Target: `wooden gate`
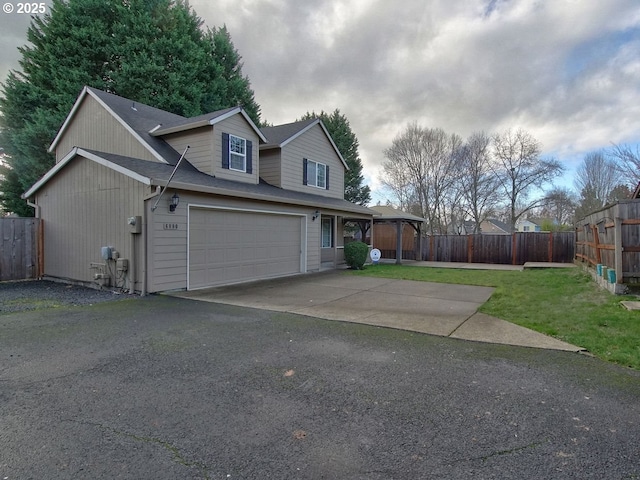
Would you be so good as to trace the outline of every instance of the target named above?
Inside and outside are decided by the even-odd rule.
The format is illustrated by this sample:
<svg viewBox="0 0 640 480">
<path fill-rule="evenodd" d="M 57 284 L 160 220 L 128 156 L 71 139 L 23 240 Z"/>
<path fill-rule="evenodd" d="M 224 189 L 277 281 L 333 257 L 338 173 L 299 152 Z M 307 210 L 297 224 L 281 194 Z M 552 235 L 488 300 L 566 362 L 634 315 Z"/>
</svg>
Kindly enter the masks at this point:
<svg viewBox="0 0 640 480">
<path fill-rule="evenodd" d="M 43 268 L 43 225 L 41 219 L 33 218 L 7 217 L 0 219 L 0 281 L 6 281 L 32 279 L 42 276 Z"/>
</svg>

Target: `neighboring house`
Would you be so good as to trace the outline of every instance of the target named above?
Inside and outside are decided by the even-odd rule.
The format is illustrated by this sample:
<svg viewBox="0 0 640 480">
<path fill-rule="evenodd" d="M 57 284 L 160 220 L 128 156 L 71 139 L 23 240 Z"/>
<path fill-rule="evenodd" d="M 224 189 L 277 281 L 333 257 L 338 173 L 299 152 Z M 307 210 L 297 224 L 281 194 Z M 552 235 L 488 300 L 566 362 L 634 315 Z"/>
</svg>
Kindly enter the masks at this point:
<svg viewBox="0 0 640 480">
<path fill-rule="evenodd" d="M 519 220 L 516 224 L 516 231 L 519 232 L 539 232 L 541 231 L 541 227 L 535 223 L 531 221 L 527 220 Z"/>
<path fill-rule="evenodd" d="M 481 227 L 480 229 L 482 234 L 511 234 L 511 230 L 509 226 L 504 222 L 494 219 L 487 219 L 481 223 Z"/>
<path fill-rule="evenodd" d="M 23 195 L 44 222 L 44 276 L 84 283 L 94 282 L 144 293 L 180 289 L 194 289 L 335 268 L 343 261 L 343 225 L 348 222 L 372 222 L 375 211 L 343 200 L 345 162 L 320 120 L 311 120 L 259 130 L 240 106 L 192 118 L 186 118 L 85 86 L 49 149 L 56 157 L 56 165 Z"/>
</svg>

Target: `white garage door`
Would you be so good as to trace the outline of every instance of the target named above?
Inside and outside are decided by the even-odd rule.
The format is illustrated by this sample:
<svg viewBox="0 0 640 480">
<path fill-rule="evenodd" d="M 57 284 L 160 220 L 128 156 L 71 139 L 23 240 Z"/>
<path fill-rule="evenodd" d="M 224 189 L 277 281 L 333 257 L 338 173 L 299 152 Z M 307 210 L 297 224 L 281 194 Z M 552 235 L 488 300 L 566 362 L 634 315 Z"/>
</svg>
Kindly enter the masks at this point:
<svg viewBox="0 0 640 480">
<path fill-rule="evenodd" d="M 301 272 L 301 236 L 302 221 L 300 216 L 238 211 L 209 209 L 190 207 L 189 219 L 189 289 L 193 289 L 252 280 L 281 276 Z"/>
</svg>

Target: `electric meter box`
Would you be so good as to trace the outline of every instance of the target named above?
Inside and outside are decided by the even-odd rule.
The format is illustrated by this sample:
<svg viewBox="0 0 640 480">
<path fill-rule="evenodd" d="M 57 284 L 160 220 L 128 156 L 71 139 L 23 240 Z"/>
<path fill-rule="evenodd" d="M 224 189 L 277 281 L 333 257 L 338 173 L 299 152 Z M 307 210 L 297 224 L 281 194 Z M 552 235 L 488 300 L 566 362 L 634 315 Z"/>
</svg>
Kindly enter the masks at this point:
<svg viewBox="0 0 640 480">
<path fill-rule="evenodd" d="M 112 257 L 112 252 L 111 247 L 107 246 L 103 246 L 105 247 L 101 247 L 101 255 L 103 260 L 110 260 Z"/>
<path fill-rule="evenodd" d="M 133 234 L 138 234 L 142 233 L 142 217 L 140 216 L 133 216 L 128 218 L 127 222 L 129 226 L 129 232 Z"/>
<path fill-rule="evenodd" d="M 116 262 L 116 268 L 117 272 L 126 272 L 128 271 L 129 263 L 128 259 L 123 258 L 119 258 Z"/>
</svg>

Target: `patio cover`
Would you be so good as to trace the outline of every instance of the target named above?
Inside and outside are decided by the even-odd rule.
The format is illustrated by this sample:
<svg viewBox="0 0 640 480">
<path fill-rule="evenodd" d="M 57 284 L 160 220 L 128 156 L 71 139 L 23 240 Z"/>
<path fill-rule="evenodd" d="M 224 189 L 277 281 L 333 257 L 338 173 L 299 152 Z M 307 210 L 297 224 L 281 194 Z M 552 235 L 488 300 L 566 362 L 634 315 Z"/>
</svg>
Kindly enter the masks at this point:
<svg viewBox="0 0 640 480">
<path fill-rule="evenodd" d="M 418 239 L 416 247 L 416 259 L 420 259 L 422 235 L 421 236 L 422 225 L 427 221 L 424 218 L 408 213 L 402 211 L 389 206 L 384 206 L 379 205 L 368 207 L 379 213 L 379 215 L 374 216 L 374 224 L 396 224 L 396 264 L 401 264 L 402 256 L 402 227 L 404 223 L 411 225 L 416 230 Z"/>
</svg>

